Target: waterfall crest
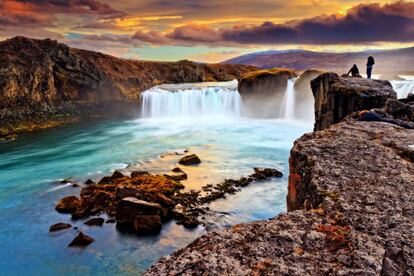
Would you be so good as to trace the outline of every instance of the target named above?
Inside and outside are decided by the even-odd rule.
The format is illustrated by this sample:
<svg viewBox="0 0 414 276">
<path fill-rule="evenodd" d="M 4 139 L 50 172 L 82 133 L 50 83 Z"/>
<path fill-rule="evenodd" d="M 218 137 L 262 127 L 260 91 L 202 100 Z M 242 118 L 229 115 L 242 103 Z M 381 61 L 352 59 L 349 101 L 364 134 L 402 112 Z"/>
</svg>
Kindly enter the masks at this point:
<svg viewBox="0 0 414 276">
<path fill-rule="evenodd" d="M 294 119 L 295 115 L 295 90 L 294 86 L 296 79 L 297 78 L 292 78 L 294 79 L 289 79 L 287 83 L 287 87 L 284 96 L 283 96 L 281 108 L 279 117 L 285 119 Z"/>
<path fill-rule="evenodd" d="M 204 84 L 193 84 L 190 86 L 187 84 L 179 85 L 163 85 L 154 87 L 146 91 L 141 94 L 141 114 L 143 118 L 177 117 L 219 116 L 236 117 L 240 116 L 242 107 L 241 98 L 237 90 L 237 82 L 229 82 L 223 84 L 211 86 Z"/>
</svg>

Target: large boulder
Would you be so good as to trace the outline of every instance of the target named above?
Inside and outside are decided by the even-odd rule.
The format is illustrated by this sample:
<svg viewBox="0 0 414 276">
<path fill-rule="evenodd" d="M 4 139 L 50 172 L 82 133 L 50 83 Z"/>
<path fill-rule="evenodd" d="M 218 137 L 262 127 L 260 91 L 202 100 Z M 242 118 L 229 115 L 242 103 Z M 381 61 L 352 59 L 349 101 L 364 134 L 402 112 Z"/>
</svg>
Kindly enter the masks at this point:
<svg viewBox="0 0 414 276">
<path fill-rule="evenodd" d="M 347 116 L 354 112 L 362 110 L 370 110 L 368 109 L 383 107 L 389 98 L 396 99 L 397 95 L 388 81 L 348 77 L 340 77 L 335 73 L 325 73 L 310 82 L 315 100 L 315 123 L 314 130 L 323 130 L 331 125 L 339 122 Z"/>
<path fill-rule="evenodd" d="M 76 210 L 79 206 L 81 202 L 79 198 L 75 196 L 66 196 L 58 201 L 56 206 L 55 207 L 56 211 L 60 212 L 61 213 L 72 213 L 76 211 Z"/>
<path fill-rule="evenodd" d="M 201 161 L 199 157 L 195 154 L 191 154 L 183 157 L 178 161 L 179 164 L 184 165 L 195 165 L 201 163 Z"/>
<path fill-rule="evenodd" d="M 150 234 L 159 232 L 161 229 L 161 222 L 162 208 L 160 204 L 156 203 L 148 202 L 131 197 L 126 197 L 119 202 L 117 207 L 116 214 L 117 226 L 120 228 L 135 232 L 137 234 Z"/>
<path fill-rule="evenodd" d="M 294 71 L 287 69 L 270 69 L 268 70 L 261 70 L 248 73 L 239 78 L 238 82 L 238 90 L 243 100 L 245 111 L 249 116 L 256 117 L 277 117 L 280 113 L 283 96 L 286 90 L 288 79 L 296 77 L 296 73 Z"/>
<path fill-rule="evenodd" d="M 78 237 L 77 235 L 68 246 L 69 247 L 85 247 L 94 242 L 94 239 L 91 237 L 82 233 L 83 232 L 79 232 Z"/>
</svg>

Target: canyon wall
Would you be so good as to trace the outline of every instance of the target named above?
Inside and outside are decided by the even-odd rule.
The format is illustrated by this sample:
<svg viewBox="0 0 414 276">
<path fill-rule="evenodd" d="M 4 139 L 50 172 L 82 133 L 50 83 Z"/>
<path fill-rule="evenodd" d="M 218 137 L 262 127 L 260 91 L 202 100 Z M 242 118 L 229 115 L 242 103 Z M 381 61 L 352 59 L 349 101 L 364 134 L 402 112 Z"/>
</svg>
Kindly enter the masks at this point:
<svg viewBox="0 0 414 276">
<path fill-rule="evenodd" d="M 96 52 L 71 48 L 65 45 L 49 39 L 39 40 L 20 37 L 17 37 L 0 42 L 0 133 L 10 133 L 28 130 L 32 127 L 41 126 L 43 122 L 45 127 L 61 120 L 72 120 L 78 118 L 103 117 L 125 115 L 130 115 L 137 111 L 140 92 L 158 84 L 165 83 L 200 82 L 205 81 L 227 81 L 235 79 L 248 72 L 255 70 L 252 66 L 216 64 L 200 64 L 184 60 L 177 62 L 154 62 L 122 59 Z M 29 124 L 30 121 L 36 121 L 36 124 Z"/>
</svg>

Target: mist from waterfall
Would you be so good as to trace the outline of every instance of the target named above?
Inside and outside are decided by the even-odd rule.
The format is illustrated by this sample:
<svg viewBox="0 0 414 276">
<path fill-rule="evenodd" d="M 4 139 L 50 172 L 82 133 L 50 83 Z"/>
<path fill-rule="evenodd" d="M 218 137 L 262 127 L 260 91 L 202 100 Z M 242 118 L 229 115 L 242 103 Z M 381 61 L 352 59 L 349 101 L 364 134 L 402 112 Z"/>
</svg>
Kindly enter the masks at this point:
<svg viewBox="0 0 414 276">
<path fill-rule="evenodd" d="M 296 79 L 296 78 L 292 79 L 289 79 L 287 83 L 287 87 L 282 100 L 282 103 L 279 117 L 285 119 L 289 120 L 294 119 L 295 115 L 295 90 L 294 86 Z"/>
<path fill-rule="evenodd" d="M 408 98 L 407 97 L 409 93 L 413 93 L 414 95 L 414 81 L 412 80 L 395 80 L 390 82 L 394 90 L 396 91 L 398 99 L 404 98 Z"/>
</svg>

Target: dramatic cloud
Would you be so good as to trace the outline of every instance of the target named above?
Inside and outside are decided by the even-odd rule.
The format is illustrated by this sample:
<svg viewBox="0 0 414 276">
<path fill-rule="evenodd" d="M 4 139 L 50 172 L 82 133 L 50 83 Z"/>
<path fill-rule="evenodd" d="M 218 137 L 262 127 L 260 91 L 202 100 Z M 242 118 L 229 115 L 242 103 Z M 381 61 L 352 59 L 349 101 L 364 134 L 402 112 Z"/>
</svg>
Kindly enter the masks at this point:
<svg viewBox="0 0 414 276">
<path fill-rule="evenodd" d="M 157 37 L 157 40 L 146 41 L 152 43 L 163 43 L 167 40 L 180 44 L 192 43 L 207 44 L 237 43 L 244 44 L 313 44 L 338 44 L 384 42 L 409 42 L 414 41 L 414 3 L 401 1 L 391 4 L 382 5 L 376 4 L 360 5 L 349 10 L 346 15 L 324 15 L 308 19 L 292 21 L 282 24 L 277 24 L 270 22 L 265 22 L 257 26 L 246 26 L 240 25 L 229 28 L 214 29 L 206 26 L 192 24 L 179 27 L 168 33 Z"/>
<path fill-rule="evenodd" d="M 270 22 L 266 22 L 259 26 L 253 27 L 236 27 L 226 30 L 219 30 L 222 40 L 243 43 L 270 44 L 325 44 L 348 43 L 392 42 L 407 42 L 414 41 L 414 3 L 404 2 L 403 1 L 382 6 L 378 4 L 360 5 L 349 10 L 345 16 L 332 15 L 330 16 L 319 16 L 314 18 L 297 21 L 289 22 L 285 24 L 274 24 Z"/>
</svg>

